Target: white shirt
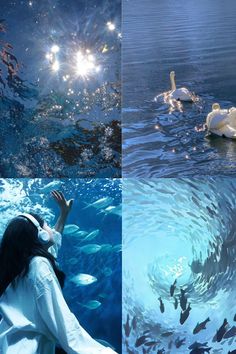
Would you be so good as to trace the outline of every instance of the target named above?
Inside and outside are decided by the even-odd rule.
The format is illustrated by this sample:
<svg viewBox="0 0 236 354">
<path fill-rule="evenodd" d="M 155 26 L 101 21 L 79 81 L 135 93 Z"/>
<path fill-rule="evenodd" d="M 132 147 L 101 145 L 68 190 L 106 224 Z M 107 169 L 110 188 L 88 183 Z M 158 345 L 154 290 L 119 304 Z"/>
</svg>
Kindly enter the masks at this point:
<svg viewBox="0 0 236 354">
<path fill-rule="evenodd" d="M 55 351 L 55 344 L 57 341 L 68 354 L 114 354 L 115 352 L 110 348 L 105 347 L 93 339 L 80 325 L 78 321 L 69 309 L 65 301 L 57 278 L 50 263 L 46 258 L 37 256 L 33 258 L 30 264 L 28 275 L 21 277 L 17 276 L 14 287 L 11 283 L 0 298 L 0 311 L 2 318 L 0 325 L 0 354 L 53 354 Z M 58 243 L 54 250 L 58 248 Z"/>
</svg>

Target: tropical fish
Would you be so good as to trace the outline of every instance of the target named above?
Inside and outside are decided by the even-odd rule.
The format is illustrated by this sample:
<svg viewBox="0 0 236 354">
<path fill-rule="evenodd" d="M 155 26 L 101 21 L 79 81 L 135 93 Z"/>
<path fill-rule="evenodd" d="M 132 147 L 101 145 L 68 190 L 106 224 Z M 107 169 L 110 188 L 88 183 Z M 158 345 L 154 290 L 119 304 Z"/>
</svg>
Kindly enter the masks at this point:
<svg viewBox="0 0 236 354">
<path fill-rule="evenodd" d="M 181 312 L 180 317 L 180 324 L 183 325 L 185 321 L 186 321 L 189 316 L 191 308 L 189 303 L 187 310 L 186 308 L 186 310 Z"/>
<path fill-rule="evenodd" d="M 103 198 L 102 198 L 90 204 L 89 204 L 84 208 L 82 209 L 88 209 L 86 208 L 92 207 L 98 209 L 103 209 L 110 205 L 113 201 L 113 198 L 111 197 L 105 197 Z"/>
<path fill-rule="evenodd" d="M 149 347 L 152 346 L 150 347 L 155 346 L 161 342 L 159 341 L 148 341 L 147 343 L 146 341 L 144 345 Z"/>
<path fill-rule="evenodd" d="M 131 332 L 131 327 L 129 322 L 130 322 L 129 314 L 127 314 L 127 319 L 125 324 L 123 325 L 126 337 L 130 337 L 129 336 Z"/>
<path fill-rule="evenodd" d="M 206 320 L 200 323 L 197 323 L 197 324 L 193 331 L 193 334 L 196 334 L 200 332 L 201 330 L 206 329 L 206 325 L 208 321 L 209 323 L 210 319 L 209 316 Z"/>
<path fill-rule="evenodd" d="M 157 354 L 164 354 L 165 353 L 165 349 L 163 347 L 161 350 L 160 348 L 157 352 Z"/>
<path fill-rule="evenodd" d="M 72 265 L 73 265 L 77 264 L 78 260 L 79 259 L 72 257 L 74 258 L 69 258 L 69 259 L 68 263 Z"/>
<path fill-rule="evenodd" d="M 87 274 L 79 273 L 79 274 L 71 278 L 70 280 L 76 284 L 78 286 L 84 286 L 89 285 L 97 281 L 97 278 L 91 275 Z"/>
<path fill-rule="evenodd" d="M 47 193 L 51 191 L 59 188 L 60 186 L 61 188 L 61 183 L 62 185 L 61 181 L 55 180 L 51 182 L 50 182 L 46 185 L 40 188 L 40 191 L 44 193 Z"/>
<path fill-rule="evenodd" d="M 104 293 L 100 293 L 98 296 L 105 299 L 106 297 L 107 299 L 108 295 Z"/>
<path fill-rule="evenodd" d="M 83 241 L 90 241 L 98 236 L 100 231 L 101 230 L 97 229 L 87 234 Z"/>
<path fill-rule="evenodd" d="M 172 285 L 171 284 L 170 291 L 170 296 L 173 297 L 175 289 L 176 289 L 176 285 L 177 281 L 176 279 Z"/>
<path fill-rule="evenodd" d="M 73 224 L 68 224 L 70 225 L 65 225 L 63 232 L 64 235 L 67 235 L 75 233 L 78 231 L 79 231 L 79 227 L 78 226 Z"/>
<path fill-rule="evenodd" d="M 236 315 L 235 313 L 234 318 L 233 320 L 236 321 Z"/>
<path fill-rule="evenodd" d="M 94 310 L 101 306 L 101 302 L 100 302 L 96 300 L 91 300 L 86 303 L 85 304 L 77 302 L 80 304 L 80 305 L 88 309 L 93 310 Z"/>
<path fill-rule="evenodd" d="M 83 253 L 88 254 L 92 254 L 96 253 L 101 250 L 101 246 L 97 244 L 87 244 L 87 245 L 80 247 L 80 249 Z"/>
<path fill-rule="evenodd" d="M 160 309 L 161 313 L 164 313 L 165 310 L 163 301 L 162 300 L 160 296 L 158 300 L 160 301 Z"/>
</svg>

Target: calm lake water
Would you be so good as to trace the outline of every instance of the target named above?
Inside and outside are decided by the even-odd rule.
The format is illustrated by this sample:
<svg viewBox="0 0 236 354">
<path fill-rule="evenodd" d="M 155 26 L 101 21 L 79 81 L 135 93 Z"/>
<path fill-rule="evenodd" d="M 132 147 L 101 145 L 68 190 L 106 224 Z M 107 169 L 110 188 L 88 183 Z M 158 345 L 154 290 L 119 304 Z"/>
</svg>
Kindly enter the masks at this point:
<svg viewBox="0 0 236 354">
<path fill-rule="evenodd" d="M 144 176 L 148 177 L 206 175 L 214 175 L 218 174 L 229 175 L 236 172 L 236 142 L 216 137 L 206 138 L 206 131 L 200 131 L 213 102 L 219 102 L 222 107 L 230 107 L 236 105 L 236 28 L 235 24 L 236 10 L 236 2 L 232 0 L 225 1 L 221 0 L 180 1 L 164 0 L 155 1 L 151 0 L 131 0 L 124 1 L 123 8 L 123 124 L 123 162 L 124 176 Z M 182 113 L 176 110 L 170 114 L 168 105 L 159 100 L 155 103 L 154 98 L 158 95 L 169 90 L 170 86 L 169 74 L 174 69 L 176 73 L 177 87 L 185 86 L 198 95 L 200 100 L 194 105 L 184 104 Z"/>
</svg>

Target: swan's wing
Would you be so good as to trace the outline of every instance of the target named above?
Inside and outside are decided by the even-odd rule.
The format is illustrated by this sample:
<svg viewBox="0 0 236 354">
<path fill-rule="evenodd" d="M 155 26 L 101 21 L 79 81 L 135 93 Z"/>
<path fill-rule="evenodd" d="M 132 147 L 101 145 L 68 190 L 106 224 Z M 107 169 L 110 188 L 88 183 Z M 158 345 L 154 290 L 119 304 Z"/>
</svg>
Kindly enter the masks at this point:
<svg viewBox="0 0 236 354">
<path fill-rule="evenodd" d="M 212 111 L 212 112 L 208 114 L 206 121 L 207 125 L 209 130 L 215 130 L 220 129 L 228 123 L 228 121 L 227 110 L 225 113 L 222 109 L 222 111 Z"/>
<path fill-rule="evenodd" d="M 236 108 L 234 107 L 230 109 L 228 116 L 228 122 L 231 127 L 236 128 Z"/>
<path fill-rule="evenodd" d="M 233 128 L 227 124 L 225 125 L 220 129 L 214 130 L 212 130 L 213 133 L 218 135 L 228 137 L 226 138 L 236 139 L 236 129 Z"/>
<path fill-rule="evenodd" d="M 193 96 L 191 92 L 186 88 L 180 88 L 178 89 L 177 89 L 171 92 L 171 98 L 174 99 L 184 101 L 191 101 L 193 100 Z"/>
</svg>

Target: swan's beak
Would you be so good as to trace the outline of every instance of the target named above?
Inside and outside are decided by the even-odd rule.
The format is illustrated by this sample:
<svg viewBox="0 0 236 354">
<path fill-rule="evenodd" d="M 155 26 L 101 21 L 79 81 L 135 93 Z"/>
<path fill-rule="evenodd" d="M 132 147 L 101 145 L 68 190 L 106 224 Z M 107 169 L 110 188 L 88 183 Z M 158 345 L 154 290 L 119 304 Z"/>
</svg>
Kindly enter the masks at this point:
<svg viewBox="0 0 236 354">
<path fill-rule="evenodd" d="M 170 74 L 170 76 L 175 76 L 175 71 L 171 71 Z"/>
</svg>

